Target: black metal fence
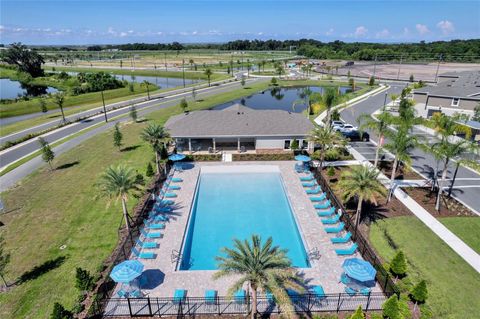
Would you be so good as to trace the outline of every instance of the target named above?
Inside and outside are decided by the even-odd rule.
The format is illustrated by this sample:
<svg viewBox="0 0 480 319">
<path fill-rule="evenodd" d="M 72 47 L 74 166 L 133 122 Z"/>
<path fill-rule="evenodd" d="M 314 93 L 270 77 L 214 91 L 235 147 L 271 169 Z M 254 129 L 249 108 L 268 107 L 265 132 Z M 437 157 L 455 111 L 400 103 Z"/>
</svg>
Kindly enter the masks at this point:
<svg viewBox="0 0 480 319">
<path fill-rule="evenodd" d="M 102 301 L 103 316 L 105 317 L 170 316 L 226 315 L 244 315 L 249 313 L 252 308 L 251 299 L 248 298 L 240 300 L 226 297 L 218 297 L 214 299 L 209 299 L 194 297 L 187 297 L 181 300 L 172 298 L 113 298 Z M 360 305 L 364 311 L 376 311 L 381 310 L 381 306 L 385 299 L 384 293 L 372 293 L 368 295 L 358 295 L 352 296 L 342 293 L 338 294 L 328 294 L 321 296 L 311 294 L 307 294 L 291 296 L 293 310 L 297 313 L 311 314 L 317 312 L 328 312 L 355 311 Z M 281 310 L 273 298 L 262 297 L 257 299 L 257 309 L 260 315 L 279 314 Z"/>
<path fill-rule="evenodd" d="M 322 188 L 322 189 L 330 200 L 333 206 L 335 206 L 337 210 L 340 209 L 343 213 L 341 217 L 342 222 L 344 222 L 346 229 L 352 233 L 352 238 L 358 245 L 358 250 L 364 259 L 372 264 L 377 271 L 376 278 L 382 289 L 387 295 L 395 294 L 399 295 L 400 293 L 399 289 L 394 283 L 389 273 L 383 266 L 380 260 L 368 242 L 360 232 L 356 230 L 355 224 L 350 215 L 346 214 L 346 210 L 343 204 L 338 199 L 331 188 L 328 183 L 321 174 L 319 170 L 315 170 L 315 177 L 318 183 Z"/>
</svg>

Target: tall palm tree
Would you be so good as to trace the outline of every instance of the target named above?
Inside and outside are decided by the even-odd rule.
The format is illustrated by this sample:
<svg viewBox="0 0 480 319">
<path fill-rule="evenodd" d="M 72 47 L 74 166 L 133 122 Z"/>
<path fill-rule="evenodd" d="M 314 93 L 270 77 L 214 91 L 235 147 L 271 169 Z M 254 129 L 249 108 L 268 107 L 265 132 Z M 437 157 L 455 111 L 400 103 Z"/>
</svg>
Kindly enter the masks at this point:
<svg viewBox="0 0 480 319">
<path fill-rule="evenodd" d="M 404 165 L 409 166 L 412 160 L 409 151 L 419 144 L 418 140 L 415 136 L 409 135 L 406 127 L 400 127 L 398 131 L 395 132 L 391 131 L 385 132 L 389 138 L 388 144 L 385 144 L 385 148 L 391 152 L 394 156 L 394 160 L 392 168 L 391 176 L 390 191 L 393 191 L 394 182 L 397 168 L 398 165 L 401 161 Z M 390 195 L 387 200 L 388 202 L 390 199 Z"/>
<path fill-rule="evenodd" d="M 145 87 L 147 91 L 147 96 L 148 100 L 150 100 L 150 96 L 149 89 L 150 82 L 149 82 L 146 80 L 144 80 L 141 84 L 141 86 Z"/>
<path fill-rule="evenodd" d="M 116 200 L 120 199 L 122 202 L 123 213 L 127 230 L 130 233 L 130 227 L 128 219 L 127 201 L 130 194 L 138 193 L 140 191 L 141 187 L 137 180 L 136 175 L 133 169 L 123 165 L 115 166 L 111 165 L 101 176 L 97 186 L 100 192 L 100 195 L 109 199 L 109 204 L 111 200 Z"/>
<path fill-rule="evenodd" d="M 323 167 L 324 157 L 327 150 L 336 146 L 342 146 L 346 144 L 346 141 L 340 133 L 335 131 L 329 126 L 324 126 L 322 127 L 317 127 L 310 132 L 309 139 L 311 141 L 315 144 L 320 146 L 320 166 L 319 164 L 320 171 Z"/>
<path fill-rule="evenodd" d="M 142 139 L 147 142 L 151 145 L 156 157 L 157 174 L 161 173 L 160 172 L 160 162 L 159 153 L 162 146 L 166 148 L 166 143 L 170 140 L 170 136 L 168 132 L 164 128 L 164 127 L 158 124 L 152 123 L 145 128 L 140 135 Z"/>
<path fill-rule="evenodd" d="M 189 59 L 189 63 L 192 70 L 193 69 L 194 61 L 193 59 Z"/>
<path fill-rule="evenodd" d="M 362 207 L 363 201 L 366 200 L 372 202 L 377 206 L 377 196 L 384 195 L 386 194 L 386 189 L 378 179 L 379 171 L 372 167 L 362 165 L 358 165 L 351 168 L 351 170 L 343 172 L 337 186 L 342 193 L 343 198 L 346 202 L 352 198 L 357 197 L 358 202 L 356 212 L 355 223 L 356 229 L 357 229 L 361 219 Z"/>
<path fill-rule="evenodd" d="M 325 90 L 325 91 L 323 95 L 323 100 L 327 110 L 326 121 L 326 125 L 330 126 L 330 123 L 331 109 L 334 103 L 337 98 L 337 92 L 335 88 L 330 87 Z"/>
<path fill-rule="evenodd" d="M 213 73 L 211 69 L 209 68 L 207 68 L 204 72 L 205 76 L 206 75 L 208 79 L 208 86 L 210 86 L 210 80 Z"/>
<path fill-rule="evenodd" d="M 54 95 L 54 102 L 60 109 L 62 116 L 62 120 L 64 124 L 66 121 L 64 112 L 63 107 L 65 100 L 65 94 L 62 92 L 61 92 Z"/>
<path fill-rule="evenodd" d="M 302 281 L 293 268 L 285 250 L 273 245 L 273 241 L 270 236 L 263 245 L 261 238 L 257 235 L 252 235 L 251 241 L 234 239 L 233 248 L 223 248 L 222 252 L 225 256 L 216 257 L 219 269 L 212 277 L 216 279 L 227 276 L 241 276 L 229 289 L 229 295 L 242 288 L 245 283 L 249 285 L 253 300 L 252 304 L 251 319 L 255 318 L 257 313 L 257 296 L 258 290 L 267 291 L 271 292 L 275 297 L 279 304 L 281 310 L 289 316 L 293 314 L 293 308 L 289 297 L 286 291 L 289 288 L 299 291 L 303 291 Z"/>
<path fill-rule="evenodd" d="M 377 117 L 377 119 L 372 118 L 370 114 L 362 114 L 359 118 L 360 124 L 360 129 L 370 129 L 376 133 L 380 137 L 376 147 L 376 152 L 375 156 L 374 165 L 376 168 L 378 164 L 379 153 L 385 138 L 385 134 L 387 134 L 389 130 L 389 124 L 393 123 L 393 118 L 389 112 L 383 110 Z"/>
</svg>

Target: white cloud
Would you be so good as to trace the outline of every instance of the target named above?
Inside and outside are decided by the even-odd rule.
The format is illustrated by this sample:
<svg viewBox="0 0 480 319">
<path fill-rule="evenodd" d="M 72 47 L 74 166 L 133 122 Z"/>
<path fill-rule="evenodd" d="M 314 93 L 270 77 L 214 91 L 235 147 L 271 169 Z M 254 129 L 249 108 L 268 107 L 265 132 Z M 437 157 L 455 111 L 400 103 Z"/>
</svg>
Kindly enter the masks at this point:
<svg viewBox="0 0 480 319">
<path fill-rule="evenodd" d="M 415 26 L 417 31 L 420 35 L 424 35 L 430 32 L 430 31 L 426 25 L 420 24 L 416 24 L 416 26 Z"/>
<path fill-rule="evenodd" d="M 119 35 L 121 37 L 125 37 L 129 34 L 126 32 L 120 32 Z"/>
<path fill-rule="evenodd" d="M 329 30 L 325 32 L 325 35 L 329 36 L 333 34 L 334 33 L 334 29 L 332 28 L 329 29 Z"/>
<path fill-rule="evenodd" d="M 366 35 L 368 31 L 368 29 L 363 26 L 360 26 L 356 28 L 354 35 L 356 37 L 362 37 Z"/>
<path fill-rule="evenodd" d="M 436 25 L 441 31 L 443 35 L 447 35 L 453 33 L 455 30 L 453 23 L 447 20 L 442 20 Z"/>
<path fill-rule="evenodd" d="M 381 39 L 388 38 L 390 35 L 390 31 L 387 29 L 383 29 L 382 31 L 378 32 L 377 32 L 375 37 L 379 39 Z"/>
</svg>

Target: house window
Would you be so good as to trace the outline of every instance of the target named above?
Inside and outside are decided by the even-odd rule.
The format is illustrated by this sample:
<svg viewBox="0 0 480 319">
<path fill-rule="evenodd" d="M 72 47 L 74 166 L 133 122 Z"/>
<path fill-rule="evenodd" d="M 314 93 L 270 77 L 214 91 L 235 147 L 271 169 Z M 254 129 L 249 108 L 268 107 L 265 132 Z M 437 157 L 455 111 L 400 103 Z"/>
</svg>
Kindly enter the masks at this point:
<svg viewBox="0 0 480 319">
<path fill-rule="evenodd" d="M 459 105 L 459 103 L 460 99 L 458 98 L 453 98 L 451 103 L 451 107 L 452 106 L 458 107 Z"/>
<path fill-rule="evenodd" d="M 285 140 L 284 147 L 284 149 L 290 149 L 291 141 L 292 140 Z"/>
<path fill-rule="evenodd" d="M 307 149 L 308 147 L 308 140 L 303 140 L 302 143 L 302 149 Z"/>
</svg>

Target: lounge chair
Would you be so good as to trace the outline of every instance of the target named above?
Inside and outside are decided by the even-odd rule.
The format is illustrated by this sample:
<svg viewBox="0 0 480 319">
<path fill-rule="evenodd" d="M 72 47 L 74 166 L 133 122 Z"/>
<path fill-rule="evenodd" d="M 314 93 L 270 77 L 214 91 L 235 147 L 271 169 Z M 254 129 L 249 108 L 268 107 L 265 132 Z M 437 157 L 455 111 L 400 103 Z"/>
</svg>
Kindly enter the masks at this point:
<svg viewBox="0 0 480 319">
<path fill-rule="evenodd" d="M 133 290 L 133 291 L 129 293 L 129 297 L 132 298 L 139 298 L 143 297 L 143 295 L 139 289 L 137 289 Z"/>
<path fill-rule="evenodd" d="M 333 217 L 334 218 L 321 219 L 322 224 L 327 225 L 335 224 L 339 222 L 342 214 L 340 212 Z"/>
<path fill-rule="evenodd" d="M 169 193 L 162 191 L 161 190 L 160 195 L 167 198 L 173 198 L 177 197 L 177 194 L 173 193 L 169 192 L 171 193 Z"/>
<path fill-rule="evenodd" d="M 349 287 L 345 287 L 345 292 L 350 296 L 355 296 L 357 293 L 357 291 Z"/>
<path fill-rule="evenodd" d="M 170 206 L 164 206 L 155 204 L 153 208 L 157 213 L 164 212 L 170 212 L 174 209 Z"/>
<path fill-rule="evenodd" d="M 174 185 L 168 185 L 167 190 L 172 191 L 176 190 L 180 190 L 181 188 L 180 186 Z"/>
<path fill-rule="evenodd" d="M 146 238 L 152 239 L 153 238 L 161 238 L 162 236 L 162 234 L 158 232 L 146 232 L 144 228 L 143 227 L 140 229 L 140 233 Z"/>
<path fill-rule="evenodd" d="M 246 297 L 245 290 L 241 289 L 234 293 L 234 298 L 235 302 L 240 303 L 244 303 Z"/>
<path fill-rule="evenodd" d="M 335 249 L 335 251 L 337 254 L 338 255 L 353 255 L 356 251 L 358 247 L 358 244 L 354 243 L 354 244 L 349 247 L 350 248 L 344 249 Z"/>
<path fill-rule="evenodd" d="M 176 289 L 174 293 L 173 300 L 173 302 L 177 304 L 182 302 L 186 299 L 187 291 L 188 290 L 182 289 Z"/>
<path fill-rule="evenodd" d="M 322 298 L 326 297 L 325 294 L 323 287 L 320 285 L 315 285 L 317 286 L 313 286 L 310 290 L 310 293 L 316 297 L 318 298 Z"/>
<path fill-rule="evenodd" d="M 147 228 L 152 229 L 163 229 L 165 228 L 165 224 L 163 223 L 155 223 L 156 220 L 152 221 L 147 219 L 144 219 L 144 223 Z"/>
<path fill-rule="evenodd" d="M 168 179 L 172 182 L 179 183 L 179 182 L 183 182 L 183 179 L 181 178 L 171 177 Z"/>
<path fill-rule="evenodd" d="M 331 206 L 329 210 L 325 211 L 317 212 L 317 215 L 320 217 L 327 217 L 333 215 L 335 212 L 335 207 Z"/>
<path fill-rule="evenodd" d="M 134 256 L 141 259 L 155 259 L 157 255 L 152 252 L 142 252 L 138 251 L 134 246 L 131 250 Z"/>
<path fill-rule="evenodd" d="M 371 288 L 365 287 L 367 288 L 362 288 L 360 291 L 361 294 L 365 296 L 366 296 L 370 295 L 371 291 Z"/>
<path fill-rule="evenodd" d="M 339 223 L 336 227 L 329 227 L 325 228 L 325 231 L 328 233 L 338 233 L 342 231 L 343 231 L 345 224 L 343 222 Z"/>
<path fill-rule="evenodd" d="M 205 293 L 204 297 L 207 304 L 214 304 L 216 302 L 217 296 L 217 291 L 215 290 L 206 290 Z"/>
<path fill-rule="evenodd" d="M 307 189 L 306 192 L 308 194 L 317 194 L 321 192 L 321 190 L 320 186 L 317 185 L 314 189 Z"/>
<path fill-rule="evenodd" d="M 326 209 L 330 208 L 331 204 L 330 200 L 327 200 L 323 203 L 315 204 L 314 207 L 316 209 Z"/>
<path fill-rule="evenodd" d="M 117 292 L 117 296 L 121 298 L 123 298 L 127 297 L 128 294 L 125 290 L 121 289 Z"/>
<path fill-rule="evenodd" d="M 304 170 L 303 165 L 296 163 L 295 165 L 295 169 L 297 173 L 302 173 Z"/>
<path fill-rule="evenodd" d="M 159 245 L 157 243 L 153 242 L 146 242 L 142 241 L 139 239 L 136 240 L 136 245 L 137 245 L 142 249 L 153 249 L 158 248 Z"/>
<path fill-rule="evenodd" d="M 317 186 L 317 185 L 316 181 L 312 181 L 308 182 L 303 182 L 302 185 L 304 187 L 312 187 Z"/>
<path fill-rule="evenodd" d="M 316 202 L 323 201 L 326 199 L 326 195 L 327 194 L 323 193 L 321 194 L 319 195 L 321 196 L 310 197 L 310 199 L 312 202 Z"/>
<path fill-rule="evenodd" d="M 168 200 L 162 199 L 164 200 L 159 200 L 156 202 L 156 206 L 158 204 L 160 206 L 164 206 L 173 205 L 174 203 L 174 201 L 172 200 Z"/>
<path fill-rule="evenodd" d="M 345 236 L 341 237 L 335 237 L 331 238 L 331 242 L 334 244 L 346 243 L 350 240 L 352 235 L 351 232 L 347 232 Z"/>
<path fill-rule="evenodd" d="M 315 177 L 311 174 L 306 175 L 308 176 L 304 176 L 298 177 L 301 179 L 299 180 L 305 182 L 309 181 L 312 181 L 314 178 Z"/>
</svg>

